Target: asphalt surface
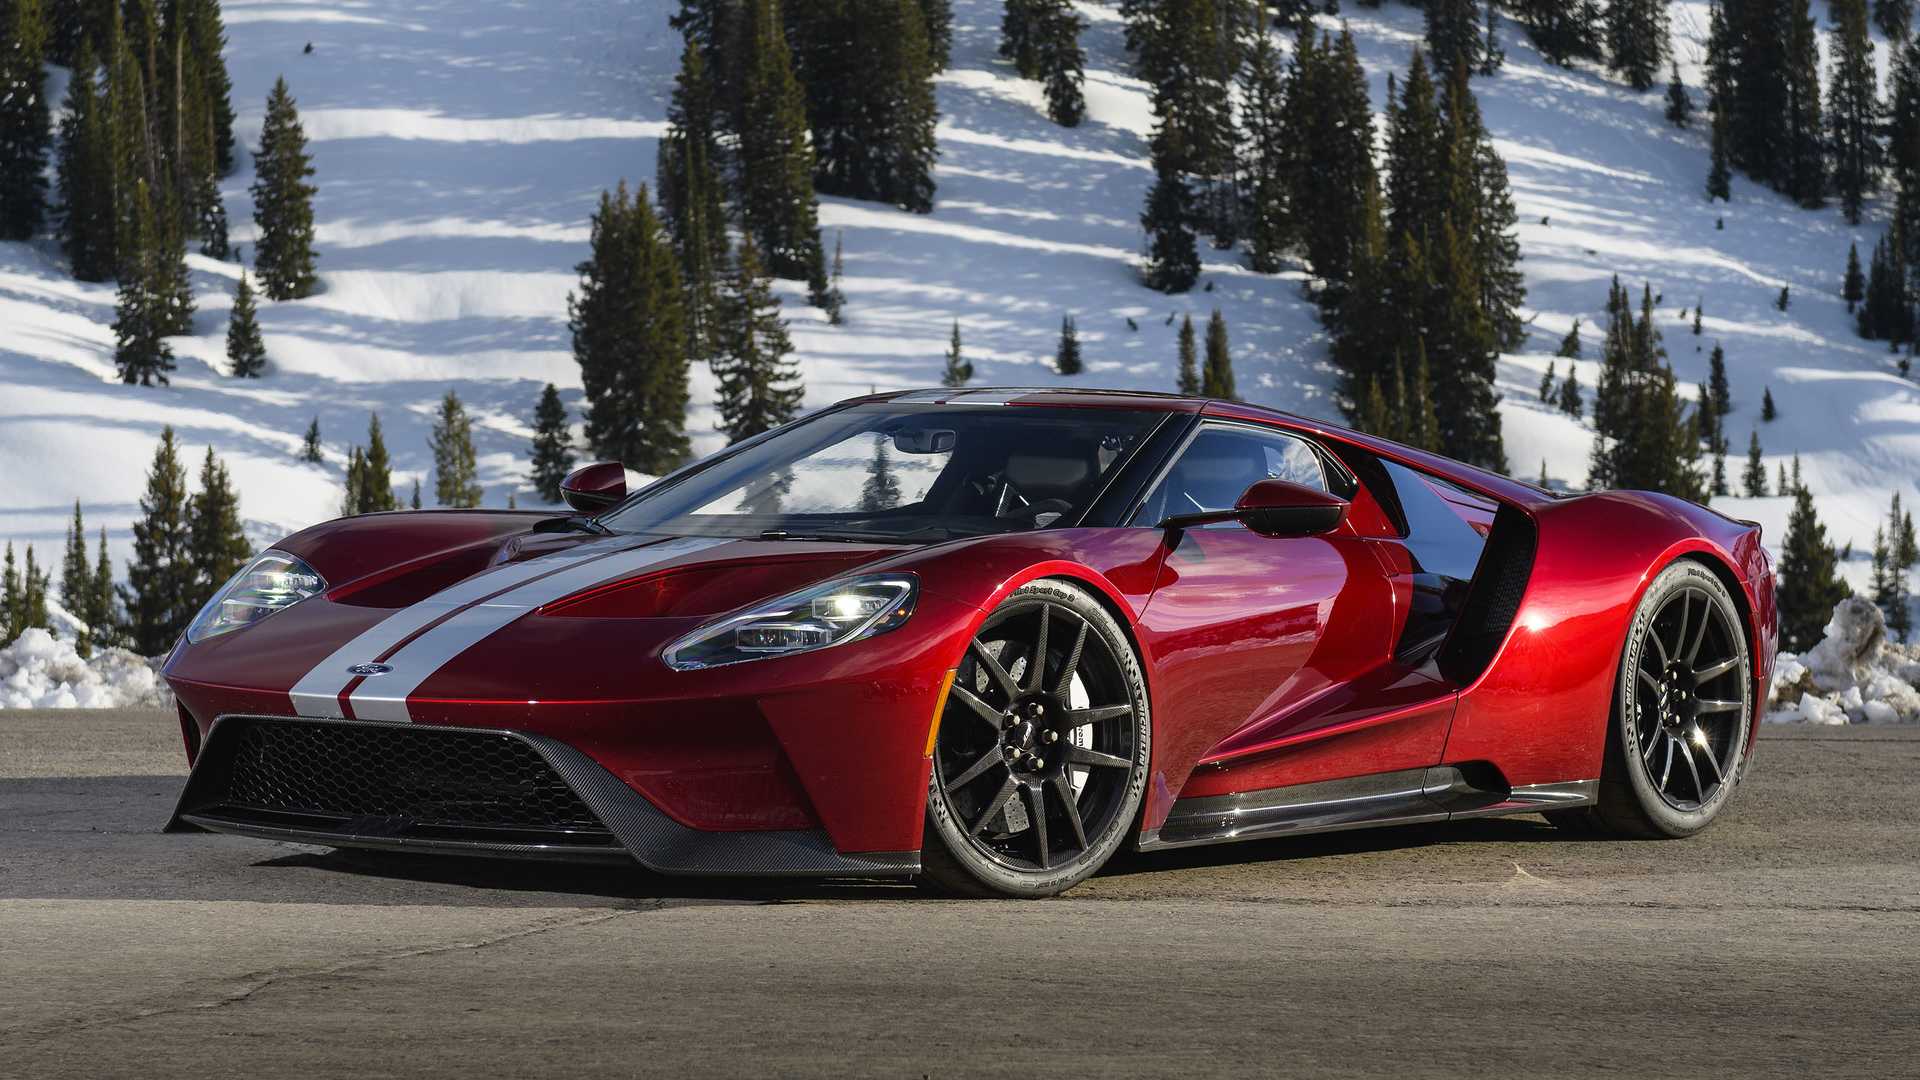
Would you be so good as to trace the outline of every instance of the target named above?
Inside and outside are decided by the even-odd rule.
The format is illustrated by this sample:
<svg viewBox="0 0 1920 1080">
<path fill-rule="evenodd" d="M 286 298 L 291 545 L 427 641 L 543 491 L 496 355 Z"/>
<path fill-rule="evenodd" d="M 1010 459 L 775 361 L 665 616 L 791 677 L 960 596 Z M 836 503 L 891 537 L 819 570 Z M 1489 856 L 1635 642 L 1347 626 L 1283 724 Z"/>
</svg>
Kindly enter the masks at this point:
<svg viewBox="0 0 1920 1080">
<path fill-rule="evenodd" d="M 176 722 L 156 713 L 0 713 L 0 1077 L 27 1077 L 938 1076 L 1920 1076 L 1920 729 L 1765 730 L 1754 771 L 1715 828 L 1687 843 L 1574 840 L 1533 818 L 1304 838 L 1131 858 L 1062 899 L 1028 903 L 933 901 L 900 884 L 687 882 L 615 870 L 566 870 L 426 858 L 364 857 L 228 837 L 158 833 L 182 781 Z"/>
</svg>

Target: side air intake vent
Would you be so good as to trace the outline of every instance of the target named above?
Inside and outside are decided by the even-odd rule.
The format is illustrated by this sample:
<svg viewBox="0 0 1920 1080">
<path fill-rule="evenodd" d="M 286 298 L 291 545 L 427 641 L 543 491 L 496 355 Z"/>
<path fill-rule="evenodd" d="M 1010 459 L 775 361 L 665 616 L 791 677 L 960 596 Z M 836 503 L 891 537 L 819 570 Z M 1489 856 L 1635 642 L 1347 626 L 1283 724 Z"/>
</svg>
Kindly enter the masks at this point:
<svg viewBox="0 0 1920 1080">
<path fill-rule="evenodd" d="M 1530 576 L 1535 554 L 1536 536 L 1533 522 L 1521 512 L 1502 506 L 1498 511 L 1472 582 L 1465 608 L 1438 655 L 1438 665 L 1444 677 L 1464 685 L 1484 671 L 1513 622 Z"/>
</svg>

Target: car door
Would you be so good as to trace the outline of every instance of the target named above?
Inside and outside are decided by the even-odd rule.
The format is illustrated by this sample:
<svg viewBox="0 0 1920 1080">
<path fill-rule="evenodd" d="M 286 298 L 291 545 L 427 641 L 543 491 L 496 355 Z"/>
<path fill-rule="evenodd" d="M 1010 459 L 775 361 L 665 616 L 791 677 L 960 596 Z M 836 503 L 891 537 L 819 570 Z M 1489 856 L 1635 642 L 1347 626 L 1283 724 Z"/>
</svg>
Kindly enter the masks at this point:
<svg viewBox="0 0 1920 1080">
<path fill-rule="evenodd" d="M 1196 759 L 1236 732 L 1295 703 L 1384 655 L 1389 645 L 1389 618 L 1367 618 L 1367 607 L 1382 605 L 1391 614 L 1392 595 L 1378 560 L 1367 544 L 1343 533 L 1295 538 L 1263 537 L 1235 521 L 1166 532 L 1161 576 L 1141 622 L 1157 660 L 1157 697 L 1173 715 L 1162 728 L 1161 747 L 1170 763 Z M 1166 517 L 1231 508 L 1251 483 L 1277 477 L 1328 491 L 1331 464 L 1305 439 L 1277 429 L 1241 423 L 1209 422 L 1202 424 L 1143 502 L 1132 523 L 1151 528 Z"/>
</svg>

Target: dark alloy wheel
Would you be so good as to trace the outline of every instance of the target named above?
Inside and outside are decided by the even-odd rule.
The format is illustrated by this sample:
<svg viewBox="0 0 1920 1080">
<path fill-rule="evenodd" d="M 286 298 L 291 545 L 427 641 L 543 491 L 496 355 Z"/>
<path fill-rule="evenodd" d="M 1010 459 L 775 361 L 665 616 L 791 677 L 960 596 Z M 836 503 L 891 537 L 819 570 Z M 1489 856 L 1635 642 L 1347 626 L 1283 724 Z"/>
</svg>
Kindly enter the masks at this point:
<svg viewBox="0 0 1920 1080">
<path fill-rule="evenodd" d="M 1019 589 L 986 619 L 958 667 L 935 740 L 923 863 L 928 879 L 949 890 L 970 895 L 1043 896 L 1060 892 L 1092 874 L 1117 849 L 1136 816 L 1144 788 L 1150 735 L 1146 686 L 1131 647 L 1114 618 L 1080 587 L 1046 579 Z"/>
<path fill-rule="evenodd" d="M 1688 559 L 1668 566 L 1650 587 L 1635 616 L 1621 663 L 1598 806 L 1551 815 L 1557 824 L 1649 837 L 1684 837 L 1705 828 L 1725 804 L 1737 782 L 1751 731 L 1753 708 L 1752 666 L 1744 623 L 1725 586 L 1708 568 Z"/>
</svg>

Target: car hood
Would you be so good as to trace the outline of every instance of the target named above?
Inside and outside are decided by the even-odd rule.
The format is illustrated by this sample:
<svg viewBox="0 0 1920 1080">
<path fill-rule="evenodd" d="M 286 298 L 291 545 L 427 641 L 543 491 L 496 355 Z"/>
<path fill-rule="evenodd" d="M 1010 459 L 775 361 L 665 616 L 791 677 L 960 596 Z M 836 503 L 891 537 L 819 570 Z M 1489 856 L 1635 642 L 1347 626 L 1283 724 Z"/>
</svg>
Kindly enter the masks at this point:
<svg viewBox="0 0 1920 1080">
<path fill-rule="evenodd" d="M 530 532 L 539 516 L 482 512 L 375 515 L 335 522 L 296 535 L 275 546 L 307 561 L 328 583 L 328 591 L 252 626 L 176 650 L 165 668 L 169 680 L 276 694 L 302 715 L 408 720 L 407 699 L 457 687 L 458 696 L 578 694 L 588 668 L 599 683 L 610 666 L 630 670 L 637 659 L 656 655 L 665 643 L 712 617 L 823 581 L 909 550 L 890 545 Z"/>
</svg>

